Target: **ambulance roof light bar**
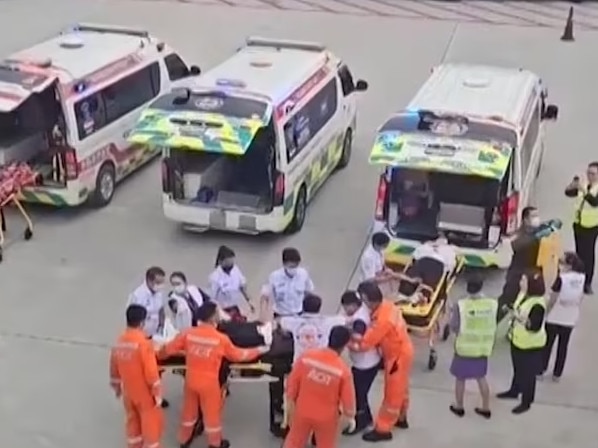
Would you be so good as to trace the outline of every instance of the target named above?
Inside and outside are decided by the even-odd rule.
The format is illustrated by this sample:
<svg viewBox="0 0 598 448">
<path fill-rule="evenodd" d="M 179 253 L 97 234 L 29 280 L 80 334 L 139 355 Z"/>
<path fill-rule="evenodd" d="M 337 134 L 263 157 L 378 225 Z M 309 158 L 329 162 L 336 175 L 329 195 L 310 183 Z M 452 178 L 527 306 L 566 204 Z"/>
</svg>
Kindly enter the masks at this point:
<svg viewBox="0 0 598 448">
<path fill-rule="evenodd" d="M 273 48 L 277 50 L 286 49 L 298 50 L 316 52 L 324 52 L 328 48 L 323 44 L 312 42 L 302 41 L 296 40 L 276 39 L 253 36 L 246 38 L 246 47 L 260 47 Z"/>
</svg>

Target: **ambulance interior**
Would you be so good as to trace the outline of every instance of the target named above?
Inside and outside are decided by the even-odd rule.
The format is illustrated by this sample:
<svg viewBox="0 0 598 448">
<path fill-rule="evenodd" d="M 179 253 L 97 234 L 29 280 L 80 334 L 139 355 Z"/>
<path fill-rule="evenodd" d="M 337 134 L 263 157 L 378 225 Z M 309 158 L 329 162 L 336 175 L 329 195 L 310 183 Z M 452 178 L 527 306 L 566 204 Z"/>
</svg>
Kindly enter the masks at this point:
<svg viewBox="0 0 598 448">
<path fill-rule="evenodd" d="M 164 178 L 171 183 L 169 189 L 176 201 L 195 206 L 234 210 L 256 213 L 267 213 L 272 210 L 274 197 L 274 179 L 276 175 L 275 138 L 273 121 L 258 131 L 244 155 L 232 155 L 172 148 L 170 150 L 170 156 L 166 161 Z"/>
<path fill-rule="evenodd" d="M 65 174 L 64 172 L 66 143 L 63 138 L 66 134 L 64 117 L 61 105 L 57 97 L 54 83 L 38 93 L 33 93 L 16 107 L 0 107 L 0 166 L 13 162 L 26 162 L 36 171 L 40 174 L 39 182 L 45 185 L 56 186 L 66 186 Z"/>
<path fill-rule="evenodd" d="M 386 214 L 389 228 L 397 237 L 423 241 L 437 237 L 440 232 L 446 235 L 450 242 L 461 247 L 486 248 L 496 246 L 500 237 L 500 220 L 501 204 L 506 196 L 508 184 L 508 175 L 502 181 L 475 176 L 400 168 L 393 168 L 391 175 L 391 181 L 388 187 Z"/>
</svg>

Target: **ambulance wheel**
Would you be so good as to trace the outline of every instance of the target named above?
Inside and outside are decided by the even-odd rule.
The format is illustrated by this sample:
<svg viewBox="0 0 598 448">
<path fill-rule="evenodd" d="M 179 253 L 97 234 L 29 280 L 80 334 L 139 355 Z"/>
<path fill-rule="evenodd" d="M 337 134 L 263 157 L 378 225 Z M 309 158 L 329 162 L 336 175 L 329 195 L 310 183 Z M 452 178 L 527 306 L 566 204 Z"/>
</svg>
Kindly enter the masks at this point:
<svg viewBox="0 0 598 448">
<path fill-rule="evenodd" d="M 111 162 L 107 162 L 102 165 L 99 171 L 96 181 L 95 189 L 90 200 L 92 206 L 98 208 L 103 207 L 110 203 L 114 195 L 116 183 L 115 178 L 115 170 L 114 166 Z"/>
<path fill-rule="evenodd" d="M 306 188 L 304 184 L 300 189 L 296 200 L 293 218 L 287 230 L 291 233 L 295 233 L 301 230 L 304 224 L 306 216 L 307 204 L 307 197 Z"/>
<path fill-rule="evenodd" d="M 445 324 L 442 335 L 442 341 L 447 341 L 450 335 L 450 328 L 448 324 Z"/>
<path fill-rule="evenodd" d="M 437 366 L 437 355 L 436 351 L 432 349 L 430 352 L 428 360 L 428 370 L 432 371 L 435 370 L 436 364 Z"/>
<path fill-rule="evenodd" d="M 31 228 L 26 228 L 24 232 L 24 239 L 28 241 L 29 240 L 32 238 L 33 234 L 33 232 Z"/>
<path fill-rule="evenodd" d="M 339 161 L 336 169 L 342 169 L 346 167 L 349 163 L 351 158 L 352 146 L 352 130 L 348 129 L 345 135 L 343 142 L 342 153 Z"/>
</svg>

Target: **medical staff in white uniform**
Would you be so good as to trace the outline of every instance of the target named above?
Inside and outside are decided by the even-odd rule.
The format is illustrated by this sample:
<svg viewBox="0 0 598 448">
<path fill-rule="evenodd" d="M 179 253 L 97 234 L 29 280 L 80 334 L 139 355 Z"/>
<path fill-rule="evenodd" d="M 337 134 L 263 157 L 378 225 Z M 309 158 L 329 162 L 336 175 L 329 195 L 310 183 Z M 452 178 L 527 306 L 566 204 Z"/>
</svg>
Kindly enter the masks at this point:
<svg viewBox="0 0 598 448">
<path fill-rule="evenodd" d="M 246 280 L 243 274 L 235 262 L 235 254 L 233 250 L 225 246 L 221 246 L 218 251 L 215 265 L 216 267 L 209 277 L 209 289 L 212 300 L 234 320 L 245 320 L 241 311 L 244 300 L 253 314 L 255 310 L 246 289 Z"/>
<path fill-rule="evenodd" d="M 301 262 L 300 252 L 294 248 L 285 248 L 282 253 L 282 259 L 283 267 L 272 272 L 269 277 L 268 282 L 262 289 L 261 295 L 262 307 L 270 303 L 275 317 L 299 315 L 303 308 L 303 300 L 306 294 L 314 291 L 314 285 L 307 270 L 299 266 Z"/>
<path fill-rule="evenodd" d="M 343 435 L 354 435 L 364 430 L 373 423 L 373 418 L 369 404 L 368 394 L 381 366 L 381 357 L 377 349 L 373 349 L 363 352 L 349 351 L 349 355 L 352 365 L 352 370 L 356 396 L 356 426 L 352 431 L 344 430 Z M 347 324 L 351 326 L 353 332 L 362 335 L 364 334 L 371 323 L 371 314 L 367 306 L 362 303 L 356 291 L 346 291 L 341 297 L 341 303 Z"/>
<path fill-rule="evenodd" d="M 307 292 L 301 302 L 301 312 L 297 315 L 286 315 L 279 318 L 279 325 L 282 330 L 291 334 L 294 341 L 294 361 L 305 351 L 314 348 L 324 348 L 328 346 L 330 332 L 334 326 L 346 325 L 346 319 L 342 316 L 327 316 L 320 314 L 323 300 L 318 296 Z M 283 436 L 285 431 L 280 428 L 283 418 L 284 375 L 276 382 L 270 383 L 270 431 L 277 436 Z"/>
<path fill-rule="evenodd" d="M 173 323 L 175 328 L 180 331 L 196 325 L 196 313 L 200 306 L 208 299 L 207 295 L 196 286 L 188 284 L 186 276 L 183 272 L 177 271 L 171 274 L 170 279 L 170 283 L 172 289 L 168 299 L 168 306 L 173 314 Z"/>
<path fill-rule="evenodd" d="M 360 278 L 360 282 L 367 281 L 372 281 L 378 284 L 386 283 L 396 278 L 398 278 L 392 270 L 386 267 L 384 257 L 384 253 L 390 242 L 389 236 L 383 232 L 377 232 L 372 235 L 370 244 L 365 249 L 361 257 L 359 266 Z"/>
<path fill-rule="evenodd" d="M 165 272 L 161 267 L 154 266 L 147 269 L 145 276 L 145 281 L 132 292 L 128 299 L 127 307 L 133 304 L 143 306 L 147 311 L 147 316 L 143 327 L 144 331 L 148 338 L 151 338 L 159 333 L 164 325 L 165 317 L 165 311 L 164 307 L 165 303 L 164 295 L 165 283 Z M 165 408 L 169 406 L 168 400 L 162 400 L 162 407 Z"/>
</svg>

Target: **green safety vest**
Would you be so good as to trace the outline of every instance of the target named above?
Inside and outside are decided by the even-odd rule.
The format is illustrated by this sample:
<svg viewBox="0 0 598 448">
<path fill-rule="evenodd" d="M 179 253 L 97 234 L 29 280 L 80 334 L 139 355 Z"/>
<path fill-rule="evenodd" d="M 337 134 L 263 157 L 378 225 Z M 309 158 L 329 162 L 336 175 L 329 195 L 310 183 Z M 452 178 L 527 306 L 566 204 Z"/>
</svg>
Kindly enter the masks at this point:
<svg viewBox="0 0 598 448">
<path fill-rule="evenodd" d="M 514 319 L 513 318 L 508 334 L 511 341 L 515 347 L 524 350 L 541 348 L 545 346 L 547 340 L 547 336 L 545 328 L 543 324 L 540 330 L 536 332 L 532 332 L 527 329 L 525 325 Z M 520 294 L 517 298 L 513 306 L 515 311 L 524 316 L 528 316 L 530 311 L 536 305 L 541 305 L 546 311 L 546 302 L 543 296 L 528 297 L 524 294 Z"/>
<path fill-rule="evenodd" d="M 585 228 L 598 227 L 598 207 L 591 207 L 584 199 L 585 193 L 580 191 L 575 200 L 575 211 L 574 222 Z M 598 194 L 598 185 L 592 187 L 589 191 L 590 194 L 594 195 Z"/>
<path fill-rule="evenodd" d="M 496 320 L 498 305 L 497 300 L 489 298 L 467 298 L 458 301 L 458 305 L 460 325 L 459 331 L 455 343 L 455 351 L 457 355 L 465 357 L 488 357 L 492 354 L 497 326 Z"/>
</svg>

